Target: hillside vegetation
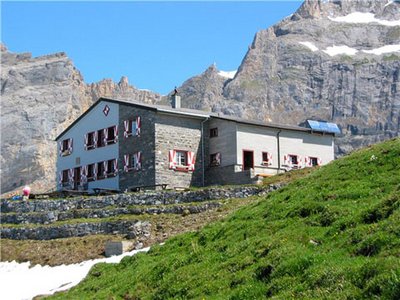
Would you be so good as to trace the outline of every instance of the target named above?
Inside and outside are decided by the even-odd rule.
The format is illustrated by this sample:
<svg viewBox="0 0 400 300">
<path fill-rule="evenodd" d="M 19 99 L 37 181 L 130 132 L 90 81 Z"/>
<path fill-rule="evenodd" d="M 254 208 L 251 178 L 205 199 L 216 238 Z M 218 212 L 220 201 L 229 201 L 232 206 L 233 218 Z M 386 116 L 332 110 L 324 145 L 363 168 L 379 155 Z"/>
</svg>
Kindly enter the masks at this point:
<svg viewBox="0 0 400 300">
<path fill-rule="evenodd" d="M 282 299 L 304 298 L 309 299 L 400 299 L 400 139 L 395 139 L 357 152 L 338 160 L 307 175 L 241 209 L 223 220 L 209 225 L 197 232 L 184 234 L 168 240 L 165 245 L 153 247 L 149 253 L 123 259 L 120 264 L 112 265 L 100 264 L 95 266 L 85 280 L 67 293 L 56 294 L 54 298 L 79 299 L 182 299 L 190 298 L 205 299 L 257 299 L 271 297 Z"/>
</svg>

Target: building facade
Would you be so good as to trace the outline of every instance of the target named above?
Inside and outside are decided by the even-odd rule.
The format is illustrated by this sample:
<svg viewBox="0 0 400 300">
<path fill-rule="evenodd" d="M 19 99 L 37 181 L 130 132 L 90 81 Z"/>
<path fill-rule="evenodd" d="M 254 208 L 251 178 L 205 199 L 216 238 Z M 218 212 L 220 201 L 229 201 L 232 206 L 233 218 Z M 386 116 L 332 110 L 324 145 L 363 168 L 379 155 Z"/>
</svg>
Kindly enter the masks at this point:
<svg viewBox="0 0 400 300">
<path fill-rule="evenodd" d="M 93 106 L 74 122 L 56 138 L 58 146 L 57 173 L 57 189 L 92 190 L 96 188 L 124 191 L 136 187 L 156 187 L 160 185 L 167 185 L 171 188 L 220 184 L 239 184 L 255 182 L 260 176 L 267 176 L 292 169 L 325 164 L 334 159 L 333 133 L 320 132 L 307 128 L 292 126 L 278 126 L 222 116 L 206 112 L 159 106 L 101 98 Z M 179 97 L 175 96 L 175 103 L 180 103 Z"/>
</svg>

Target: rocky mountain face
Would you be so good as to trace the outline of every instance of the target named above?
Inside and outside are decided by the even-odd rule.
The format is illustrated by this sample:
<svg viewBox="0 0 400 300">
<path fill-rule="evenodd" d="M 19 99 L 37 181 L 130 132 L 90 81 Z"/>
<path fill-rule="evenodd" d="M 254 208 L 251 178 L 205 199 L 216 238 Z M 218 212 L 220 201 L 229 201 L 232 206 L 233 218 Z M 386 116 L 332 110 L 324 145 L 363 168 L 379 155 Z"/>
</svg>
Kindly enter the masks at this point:
<svg viewBox="0 0 400 300">
<path fill-rule="evenodd" d="M 1 44 L 1 180 L 1 193 L 7 192 L 29 183 L 37 191 L 45 191 L 55 186 L 55 165 L 57 150 L 54 138 L 101 96 L 122 99 L 133 99 L 148 103 L 155 103 L 161 99 L 161 95 L 148 91 L 141 91 L 129 85 L 126 77 L 122 77 L 120 83 L 115 83 L 111 80 L 104 80 L 87 86 L 79 72 L 65 53 L 61 53 L 33 58 L 30 53 L 16 54 L 9 52 L 5 46 Z"/>
<path fill-rule="evenodd" d="M 187 106 L 271 122 L 297 125 L 308 119 L 319 119 L 338 123 L 344 135 L 336 140 L 336 154 L 347 153 L 355 148 L 399 135 L 400 129 L 400 94 L 399 87 L 400 51 L 400 1 L 372 0 L 325 1 L 307 0 L 295 13 L 273 26 L 257 33 L 234 78 L 230 80 L 219 75 L 218 71 L 213 65 L 202 74 L 185 82 L 179 89 Z"/>
</svg>

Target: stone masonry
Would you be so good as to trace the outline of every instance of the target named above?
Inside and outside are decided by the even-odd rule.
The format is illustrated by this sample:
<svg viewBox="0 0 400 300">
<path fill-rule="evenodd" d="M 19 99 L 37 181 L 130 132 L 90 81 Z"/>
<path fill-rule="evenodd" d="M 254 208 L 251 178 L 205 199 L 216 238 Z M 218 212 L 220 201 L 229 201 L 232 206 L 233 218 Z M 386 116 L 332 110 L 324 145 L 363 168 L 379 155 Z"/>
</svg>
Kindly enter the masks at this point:
<svg viewBox="0 0 400 300">
<path fill-rule="evenodd" d="M 155 183 L 155 134 L 155 121 L 156 115 L 154 111 L 149 109 L 142 109 L 138 107 L 131 106 L 120 104 L 119 109 L 120 120 L 119 121 L 119 160 L 118 164 L 119 166 L 120 190 L 123 191 L 130 187 L 149 185 L 154 185 Z M 138 171 L 132 170 L 128 172 L 124 172 L 124 154 L 133 154 L 140 151 L 142 155 L 142 168 Z M 136 116 L 141 116 L 141 132 L 140 136 L 133 135 L 126 138 L 124 136 L 124 120 L 133 120 Z"/>
<path fill-rule="evenodd" d="M 202 171 L 201 148 L 201 122 L 205 119 L 196 119 L 183 116 L 178 118 L 177 116 L 164 115 L 158 114 L 155 126 L 156 142 L 156 160 L 155 164 L 156 172 L 156 184 L 167 184 L 172 187 L 202 186 Z M 191 151 L 195 153 L 196 160 L 195 169 L 193 172 L 180 171 L 169 169 L 169 150 L 176 150 Z"/>
</svg>

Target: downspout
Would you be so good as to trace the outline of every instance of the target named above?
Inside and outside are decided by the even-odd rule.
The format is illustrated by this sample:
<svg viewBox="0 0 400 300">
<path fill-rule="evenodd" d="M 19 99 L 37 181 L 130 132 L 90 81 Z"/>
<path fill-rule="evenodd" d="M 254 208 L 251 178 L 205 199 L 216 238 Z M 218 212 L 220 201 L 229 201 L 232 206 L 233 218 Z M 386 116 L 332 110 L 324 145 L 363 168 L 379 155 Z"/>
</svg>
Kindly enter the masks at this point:
<svg viewBox="0 0 400 300">
<path fill-rule="evenodd" d="M 209 120 L 209 117 L 206 117 L 201 123 L 201 148 L 202 166 L 202 185 L 204 188 L 205 184 L 205 165 L 204 148 L 204 123 Z"/>
<path fill-rule="evenodd" d="M 277 147 L 278 163 L 278 175 L 280 171 L 280 141 L 279 136 L 282 130 L 279 130 L 277 133 L 276 138 L 277 136 Z"/>
</svg>

